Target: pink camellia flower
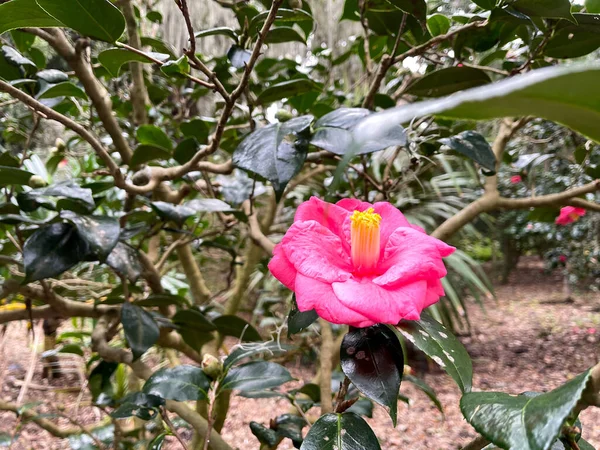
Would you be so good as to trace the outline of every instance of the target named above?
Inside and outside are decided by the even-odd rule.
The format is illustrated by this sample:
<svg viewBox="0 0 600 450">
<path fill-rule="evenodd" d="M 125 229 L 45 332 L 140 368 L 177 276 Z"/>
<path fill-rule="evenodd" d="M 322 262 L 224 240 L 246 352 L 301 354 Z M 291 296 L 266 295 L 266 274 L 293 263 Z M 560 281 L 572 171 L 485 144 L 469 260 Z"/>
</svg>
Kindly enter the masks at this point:
<svg viewBox="0 0 600 450">
<path fill-rule="evenodd" d="M 565 263 L 567 261 L 567 257 L 564 255 L 560 255 L 559 257 L 559 261 L 563 263 Z"/>
<path fill-rule="evenodd" d="M 519 175 L 515 175 L 510 178 L 510 182 L 513 184 L 517 184 L 521 182 L 522 181 L 522 177 Z"/>
<path fill-rule="evenodd" d="M 447 273 L 441 258 L 451 255 L 456 249 L 426 234 L 420 227 L 410 224 L 398 209 L 386 202 L 372 204 L 354 199 L 344 199 L 333 205 L 313 197 L 298 208 L 292 225 L 275 249 L 269 268 L 272 274 L 287 287 L 295 292 L 299 311 L 316 310 L 317 314 L 329 322 L 360 327 L 367 327 L 378 323 L 397 324 L 401 319 L 418 320 L 423 309 L 437 302 L 444 292 L 440 279 Z"/>
<path fill-rule="evenodd" d="M 561 208 L 559 216 L 556 218 L 555 223 L 559 225 L 566 225 L 577 221 L 580 217 L 585 215 L 586 211 L 585 209 L 571 206 L 567 206 L 562 208 Z"/>
</svg>

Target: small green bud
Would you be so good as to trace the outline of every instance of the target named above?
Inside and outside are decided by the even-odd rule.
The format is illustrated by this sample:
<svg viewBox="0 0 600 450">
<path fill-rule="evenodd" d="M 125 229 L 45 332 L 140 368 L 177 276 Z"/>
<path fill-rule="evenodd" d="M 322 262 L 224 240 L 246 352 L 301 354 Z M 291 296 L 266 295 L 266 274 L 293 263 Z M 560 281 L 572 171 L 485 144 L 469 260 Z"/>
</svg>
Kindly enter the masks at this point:
<svg viewBox="0 0 600 450">
<path fill-rule="evenodd" d="M 41 188 L 47 186 L 48 183 L 41 177 L 37 175 L 32 175 L 34 176 L 31 176 L 28 182 L 28 185 L 33 188 Z"/>
<path fill-rule="evenodd" d="M 293 118 L 293 115 L 288 111 L 284 109 L 281 109 L 276 112 L 275 117 L 279 122 L 285 122 Z"/>
<path fill-rule="evenodd" d="M 58 152 L 64 152 L 66 149 L 66 145 L 62 139 L 61 138 L 57 138 L 55 142 L 55 146 Z"/>
<path fill-rule="evenodd" d="M 205 354 L 202 361 L 201 365 L 202 369 L 207 376 L 212 379 L 217 379 L 223 372 L 223 365 L 221 361 L 212 355 L 208 354 Z"/>
<path fill-rule="evenodd" d="M 289 6 L 293 9 L 301 9 L 303 5 L 302 0 L 289 0 Z"/>
</svg>

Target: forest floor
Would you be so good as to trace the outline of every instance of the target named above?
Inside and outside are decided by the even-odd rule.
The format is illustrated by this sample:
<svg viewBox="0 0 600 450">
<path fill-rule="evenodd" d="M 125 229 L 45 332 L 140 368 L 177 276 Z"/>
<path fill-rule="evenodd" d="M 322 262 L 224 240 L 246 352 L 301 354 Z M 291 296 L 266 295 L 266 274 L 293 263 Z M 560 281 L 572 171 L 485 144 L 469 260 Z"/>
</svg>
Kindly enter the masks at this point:
<svg viewBox="0 0 600 450">
<path fill-rule="evenodd" d="M 573 294 L 574 302 L 565 303 L 562 288 L 562 277 L 558 272 L 550 275 L 544 274 L 542 263 L 534 258 L 524 258 L 506 285 L 496 287 L 497 300 L 487 299 L 485 312 L 477 305 L 470 305 L 471 334 L 460 337 L 474 361 L 474 390 L 492 390 L 515 394 L 527 391 L 546 391 L 556 387 L 595 364 L 600 358 L 600 295 L 587 293 Z M 398 409 L 398 425 L 394 430 L 389 417 L 381 407 L 375 406 L 373 418 L 368 420 L 379 438 L 383 450 L 456 450 L 477 435 L 460 413 L 458 406 L 460 394 L 455 384 L 444 372 L 433 370 L 423 375 L 426 382 L 434 388 L 445 410 L 444 418 L 427 397 L 409 383 L 402 383 L 401 392 L 412 400 L 409 406 L 400 401 Z M 63 412 L 85 424 L 95 423 L 103 417 L 97 408 L 86 406 L 88 395 L 79 396 L 80 378 L 77 370 L 50 385 L 41 378 L 41 364 L 37 363 L 25 402 L 30 402 L 37 398 L 54 405 L 63 405 Z M 248 399 L 235 396 L 222 436 L 238 450 L 257 450 L 260 446 L 248 427 L 251 420 L 267 424 L 270 418 L 289 409 L 288 402 L 271 399 Z M 8 331 L 9 335 L 0 351 L 0 400 L 14 402 L 17 398 L 31 360 L 31 338 L 26 346 L 24 339 L 24 324 L 12 324 Z M 33 424 L 26 424 L 11 449 L 16 450 L 60 450 L 70 448 L 68 441 L 55 438 Z M 582 413 L 583 438 L 600 450 L 600 409 L 588 409 Z M 12 434 L 15 427 L 15 414 L 0 411 L 0 448 L 2 433 Z M 297 366 L 289 369 L 300 382 L 308 382 L 314 374 L 311 370 Z M 284 441 L 278 449 L 288 450 L 293 448 L 290 441 Z M 176 449 L 179 445 L 173 440 L 165 447 Z M 50 411 L 41 405 L 36 409 L 42 413 Z M 63 417 L 60 425 L 70 425 Z M 73 356 L 72 362 L 75 367 L 78 360 Z M 190 434 L 184 430 L 182 434 L 186 437 Z"/>
</svg>

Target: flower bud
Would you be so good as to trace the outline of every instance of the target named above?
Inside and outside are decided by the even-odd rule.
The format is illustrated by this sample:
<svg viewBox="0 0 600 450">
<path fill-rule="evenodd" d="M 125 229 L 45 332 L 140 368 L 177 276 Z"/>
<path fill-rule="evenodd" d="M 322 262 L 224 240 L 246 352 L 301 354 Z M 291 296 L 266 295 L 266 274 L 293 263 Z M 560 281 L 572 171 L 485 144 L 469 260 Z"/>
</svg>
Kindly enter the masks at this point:
<svg viewBox="0 0 600 450">
<path fill-rule="evenodd" d="M 209 354 L 205 354 L 202 361 L 201 365 L 202 369 L 206 375 L 212 379 L 216 379 L 222 374 L 223 370 L 223 364 L 214 356 Z"/>
<path fill-rule="evenodd" d="M 293 118 L 292 114 L 288 111 L 284 109 L 281 109 L 276 112 L 275 117 L 279 122 L 285 122 Z"/>
<path fill-rule="evenodd" d="M 302 0 L 289 0 L 289 4 L 290 8 L 295 9 L 301 9 L 303 5 Z"/>
<path fill-rule="evenodd" d="M 32 175 L 34 176 L 31 176 L 28 182 L 28 185 L 33 188 L 41 188 L 47 186 L 47 182 L 41 177 L 37 175 Z"/>
<path fill-rule="evenodd" d="M 62 139 L 61 138 L 57 138 L 55 142 L 55 146 L 58 152 L 64 152 L 66 149 L 66 145 Z"/>
</svg>

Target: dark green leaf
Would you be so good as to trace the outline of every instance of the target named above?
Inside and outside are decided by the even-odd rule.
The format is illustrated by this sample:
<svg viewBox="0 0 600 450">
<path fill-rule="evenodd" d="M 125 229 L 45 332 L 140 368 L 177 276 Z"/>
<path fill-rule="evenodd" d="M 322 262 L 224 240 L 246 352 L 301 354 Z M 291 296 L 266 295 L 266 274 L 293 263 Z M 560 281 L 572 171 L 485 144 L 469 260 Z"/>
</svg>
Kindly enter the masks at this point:
<svg viewBox="0 0 600 450">
<path fill-rule="evenodd" d="M 419 21 L 424 22 L 426 18 L 427 10 L 427 5 L 425 0 L 385 0 L 389 3 L 398 9 L 414 17 Z"/>
<path fill-rule="evenodd" d="M 251 55 L 249 51 L 242 48 L 237 45 L 232 45 L 228 51 L 227 56 L 231 64 L 235 68 L 243 68 L 249 62 Z"/>
<path fill-rule="evenodd" d="M 207 394 L 210 387 L 210 381 L 200 368 L 188 365 L 183 365 L 173 368 L 169 368 L 160 370 L 155 373 L 148 379 L 144 385 L 143 390 L 146 394 L 151 394 L 165 399 L 179 401 L 195 401 L 207 399 Z"/>
<path fill-rule="evenodd" d="M 23 56 L 16 50 L 9 46 L 5 45 L 1 47 L 3 55 L 7 61 L 11 64 L 15 66 L 27 66 L 36 70 L 37 68 L 34 62 Z"/>
<path fill-rule="evenodd" d="M 0 166 L 0 186 L 15 185 L 27 185 L 29 181 L 33 174 L 27 171 L 19 169 L 14 167 Z"/>
<path fill-rule="evenodd" d="M 275 430 L 268 428 L 263 425 L 253 421 L 251 421 L 249 425 L 252 433 L 258 439 L 261 444 L 266 444 L 269 448 L 277 445 L 280 440 L 279 436 Z"/>
<path fill-rule="evenodd" d="M 109 362 L 101 360 L 90 373 L 89 378 L 89 386 L 93 401 L 97 404 L 106 404 L 112 400 L 113 393 L 113 389 L 111 381 L 112 376 L 119 364 L 114 362 Z"/>
<path fill-rule="evenodd" d="M 359 398 L 359 400 L 353 404 L 350 408 L 345 411 L 350 412 L 363 416 L 371 418 L 373 417 L 373 409 L 374 405 L 372 401 L 366 398 Z"/>
<path fill-rule="evenodd" d="M 496 166 L 496 160 L 492 148 L 482 135 L 471 130 L 467 130 L 455 136 L 448 138 L 442 138 L 437 141 L 464 155 L 476 162 L 484 168 L 495 174 Z"/>
<path fill-rule="evenodd" d="M 0 34 L 13 29 L 31 27 L 58 27 L 63 26 L 63 24 L 45 12 L 36 2 L 36 0 L 11 0 L 0 4 Z"/>
<path fill-rule="evenodd" d="M 317 320 L 318 316 L 315 310 L 303 312 L 299 311 L 296 305 L 295 297 L 293 301 L 293 306 L 288 316 L 287 324 L 288 326 L 288 339 L 292 335 L 300 332 L 309 327 L 313 323 Z"/>
<path fill-rule="evenodd" d="M 353 413 L 347 413 L 340 414 L 334 414 L 332 413 L 321 416 L 313 425 L 302 443 L 300 450 L 381 450 L 378 440 L 369 425 L 359 416 Z"/>
<path fill-rule="evenodd" d="M 433 37 L 441 35 L 447 33 L 450 28 L 450 21 L 447 17 L 442 14 L 435 14 L 427 18 L 427 28 L 430 33 Z"/>
<path fill-rule="evenodd" d="M 465 348 L 451 332 L 433 318 L 423 313 L 419 321 L 404 321 L 399 324 L 398 328 L 402 335 L 428 356 L 441 367 L 455 380 L 462 392 L 470 392 L 472 385 L 472 362 Z"/>
<path fill-rule="evenodd" d="M 596 14 L 600 13 L 600 0 L 585 0 L 584 4 L 585 4 L 586 11 L 589 13 Z"/>
<path fill-rule="evenodd" d="M 565 384 L 547 393 L 536 395 L 524 395 L 514 396 L 497 392 L 472 392 L 463 395 L 460 402 L 461 411 L 469 423 L 481 434 L 495 444 L 503 448 L 507 448 L 523 450 L 545 450 L 549 448 L 560 433 L 562 426 L 579 400 L 588 381 L 590 372 L 586 371 Z"/>
<path fill-rule="evenodd" d="M 403 376 L 403 380 L 413 383 L 415 386 L 427 395 L 441 413 L 444 414 L 443 407 L 436 394 L 434 390 L 423 380 L 412 375 L 408 374 Z"/>
<path fill-rule="evenodd" d="M 496 0 L 473 0 L 473 2 L 483 9 L 486 10 L 492 10 L 495 8 L 496 4 Z"/>
<path fill-rule="evenodd" d="M 306 39 L 297 31 L 291 27 L 275 27 L 270 30 L 265 40 L 266 44 L 271 44 L 291 42 L 298 42 L 306 44 Z"/>
<path fill-rule="evenodd" d="M 189 304 L 188 300 L 184 297 L 178 295 L 164 294 L 150 294 L 147 298 L 140 300 L 135 301 L 135 304 L 139 306 L 153 307 L 157 307 L 173 305 L 182 306 L 188 306 Z"/>
<path fill-rule="evenodd" d="M 311 80 L 302 78 L 303 79 L 295 79 L 281 82 L 270 86 L 260 93 L 257 98 L 257 103 L 264 105 L 269 104 L 282 99 L 295 97 L 310 92 L 318 92 L 322 89 L 322 85 Z"/>
<path fill-rule="evenodd" d="M 201 199 L 197 199 L 191 200 L 185 203 L 185 207 L 189 208 L 197 213 L 212 212 L 225 212 L 232 211 L 231 206 L 224 202 L 218 199 L 210 198 L 205 198 Z"/>
<path fill-rule="evenodd" d="M 395 333 L 388 327 L 384 325 L 377 325 L 366 328 L 353 328 L 344 336 L 340 350 L 341 366 L 344 373 L 356 387 L 367 397 L 385 407 L 393 421 L 395 427 L 397 422 L 397 408 L 398 394 L 403 373 L 404 361 L 402 348 Z"/>
<path fill-rule="evenodd" d="M 232 28 L 226 27 L 215 27 L 217 28 L 208 29 L 200 31 L 195 33 L 195 38 L 202 38 L 208 36 L 220 35 L 228 37 L 232 39 L 237 42 L 238 37 L 236 32 Z"/>
<path fill-rule="evenodd" d="M 30 282 L 57 276 L 82 261 L 86 260 L 89 254 L 89 248 L 86 242 L 80 238 L 75 227 L 68 223 L 55 223 L 39 229 L 30 236 L 25 243 L 23 249 L 26 281 Z"/>
<path fill-rule="evenodd" d="M 98 55 L 98 60 L 108 71 L 113 77 L 119 76 L 120 70 L 123 65 L 129 62 L 151 63 L 155 62 L 150 58 L 156 59 L 162 62 L 168 60 L 170 55 L 169 54 L 152 52 L 146 54 L 147 56 L 132 52 L 126 49 L 116 48 L 105 50 Z"/>
<path fill-rule="evenodd" d="M 117 419 L 126 418 L 134 416 L 144 420 L 150 420 L 156 416 L 159 412 L 158 408 L 166 402 L 160 397 L 139 392 L 135 392 L 126 396 L 119 401 L 120 406 L 111 413 L 110 416 Z"/>
<path fill-rule="evenodd" d="M 40 225 L 44 223 L 44 221 L 32 219 L 28 217 L 17 214 L 0 214 L 0 223 L 14 225 L 23 223 Z"/>
<path fill-rule="evenodd" d="M 193 216 L 197 214 L 196 211 L 183 205 L 176 205 L 166 202 L 161 201 L 151 202 L 151 206 L 156 212 L 159 216 L 166 220 L 170 220 L 176 223 L 177 225 L 182 226 L 186 219 Z"/>
<path fill-rule="evenodd" d="M 184 136 L 189 137 L 194 137 L 197 141 L 201 143 L 206 142 L 208 136 L 210 131 L 209 126 L 206 121 L 198 118 L 187 121 L 180 123 L 180 129 Z"/>
<path fill-rule="evenodd" d="M 44 203 L 48 197 L 54 197 L 76 201 L 87 209 L 91 210 L 95 208 L 95 204 L 91 189 L 83 188 L 71 182 L 65 182 L 56 184 L 43 188 L 34 189 L 25 193 L 19 194 L 17 198 L 19 204 L 24 211 L 31 211 L 35 209 L 39 206 L 44 206 Z"/>
<path fill-rule="evenodd" d="M 187 327 L 199 331 L 213 331 L 217 330 L 217 326 L 207 318 L 200 312 L 194 309 L 185 309 L 177 312 L 172 318 L 173 323 L 182 327 Z"/>
<path fill-rule="evenodd" d="M 168 433 L 164 432 L 156 436 L 148 445 L 148 450 L 162 450 L 163 444 L 164 444 L 164 440 Z"/>
<path fill-rule="evenodd" d="M 124 333 L 133 354 L 134 360 L 140 357 L 150 348 L 156 343 L 160 334 L 159 328 L 152 316 L 141 307 L 125 302 L 122 307 L 121 312 L 121 321 L 123 325 Z"/>
<path fill-rule="evenodd" d="M 386 135 L 392 128 L 420 117 L 435 114 L 453 118 L 480 120 L 502 117 L 520 117 L 528 115 L 541 117 L 561 123 L 595 140 L 600 142 L 600 129 L 596 125 L 600 120 L 600 92 L 595 89 L 600 72 L 600 66 L 571 65 L 569 66 L 557 66 L 536 70 L 488 85 L 461 92 L 444 99 L 413 103 L 373 114 L 362 120 L 354 129 L 355 145 L 359 148 Z"/>
<path fill-rule="evenodd" d="M 146 18 L 153 23 L 162 24 L 163 20 L 163 17 L 161 13 L 157 11 L 150 11 L 146 14 Z"/>
<path fill-rule="evenodd" d="M 252 341 L 260 341 L 262 338 L 256 329 L 242 318 L 234 315 L 223 315 L 212 320 L 219 333 L 225 336 L 231 336 L 247 342 Z"/>
<path fill-rule="evenodd" d="M 586 55 L 594 51 L 600 47 L 600 26 L 599 32 L 595 32 L 579 25 L 568 25 L 555 32 L 544 48 L 544 55 L 554 58 L 574 58 Z"/>
<path fill-rule="evenodd" d="M 184 55 L 176 60 L 172 60 L 165 63 L 161 66 L 161 71 L 165 74 L 171 76 L 179 76 L 189 74 L 190 70 L 190 65 L 186 55 Z"/>
<path fill-rule="evenodd" d="M 196 153 L 199 149 L 199 144 L 194 137 L 185 139 L 178 144 L 177 145 L 173 153 L 173 157 L 179 164 L 184 164 L 191 160 Z"/>
<path fill-rule="evenodd" d="M 172 58 L 176 58 L 176 51 L 172 45 L 163 41 L 159 39 L 146 36 L 141 37 L 141 42 L 142 46 L 148 46 L 157 52 L 163 54 L 169 54 Z"/>
<path fill-rule="evenodd" d="M 162 148 L 168 150 L 172 150 L 173 146 L 172 142 L 168 136 L 163 130 L 156 126 L 152 125 L 142 125 L 137 129 L 136 134 L 137 139 L 140 144 L 148 145 Z"/>
<path fill-rule="evenodd" d="M 80 238 L 87 242 L 90 250 L 101 262 L 105 261 L 108 256 L 117 245 L 120 233 L 120 226 L 118 220 L 114 218 L 106 216 L 81 216 L 70 211 L 61 211 L 61 217 L 73 223 L 77 229 Z"/>
<path fill-rule="evenodd" d="M 168 160 L 171 155 L 170 151 L 163 148 L 152 145 L 142 144 L 137 146 L 131 159 L 130 163 L 132 167 L 134 167 L 151 161 L 158 160 Z"/>
<path fill-rule="evenodd" d="M 138 252 L 132 247 L 122 242 L 118 242 L 106 259 L 106 264 L 119 274 L 126 277 L 133 284 L 140 277 L 143 270 L 143 267 L 139 259 Z"/>
<path fill-rule="evenodd" d="M 362 119 L 370 115 L 370 111 L 363 108 L 340 108 L 325 115 L 316 121 L 314 125 L 315 131 L 311 140 L 311 144 L 336 154 L 343 155 L 352 150 L 353 131 L 356 125 L 360 123 Z M 406 144 L 406 135 L 403 128 L 398 124 L 395 128 L 393 126 L 385 136 L 378 136 L 378 139 L 371 142 L 367 145 L 363 145 L 355 154 L 364 154 L 384 149 L 391 146 L 402 146 Z"/>
<path fill-rule="evenodd" d="M 421 97 L 442 97 L 462 90 L 479 86 L 490 83 L 492 79 L 482 70 L 464 66 L 460 67 L 456 66 L 437 70 L 428 74 L 423 77 L 418 79 L 408 88 L 406 92 Z"/>
<path fill-rule="evenodd" d="M 62 346 L 58 349 L 58 353 L 73 354 L 75 354 L 79 356 L 84 356 L 83 350 L 80 345 L 74 344 L 67 344 Z"/>
<path fill-rule="evenodd" d="M 254 361 L 230 369 L 223 381 L 220 387 L 223 390 L 253 391 L 274 388 L 293 380 L 287 369 L 280 365 L 272 362 L 264 361 Z"/>
<path fill-rule="evenodd" d="M 576 23 L 571 14 L 571 5 L 569 0 L 516 0 L 510 3 L 511 7 L 528 16 L 537 16 L 547 18 L 561 18 L 569 20 Z"/>
<path fill-rule="evenodd" d="M 265 353 L 269 355 L 274 355 L 284 353 L 293 347 L 275 342 L 268 342 L 270 343 L 265 343 L 259 346 L 253 346 L 249 348 L 239 347 L 229 354 L 225 361 L 224 366 L 226 369 L 246 358 L 259 354 Z"/>
<path fill-rule="evenodd" d="M 258 175 L 270 181 L 278 195 L 282 194 L 287 184 L 300 170 L 306 158 L 307 149 L 305 143 L 299 139 L 301 134 L 310 126 L 314 116 L 307 115 L 295 118 L 283 123 L 275 123 L 259 129 L 253 132 L 242 141 L 233 153 L 233 162 L 235 166 Z"/>
<path fill-rule="evenodd" d="M 68 82 L 63 82 L 58 84 L 48 85 L 38 93 L 37 98 L 40 99 L 62 97 L 74 97 L 86 100 L 88 99 L 87 95 L 84 90 L 72 83 Z"/>
<path fill-rule="evenodd" d="M 86 0 L 85 2 L 80 0 L 36 0 L 39 6 L 49 14 L 66 26 L 75 30 L 83 35 L 109 42 L 116 42 L 121 36 L 125 28 L 125 20 L 119 9 L 108 0 Z"/>
</svg>

